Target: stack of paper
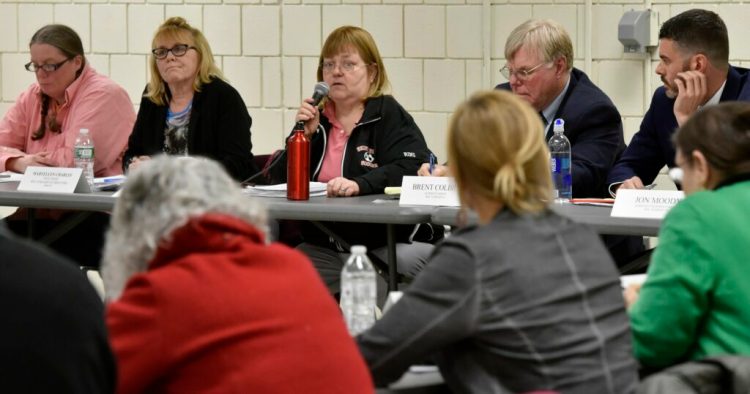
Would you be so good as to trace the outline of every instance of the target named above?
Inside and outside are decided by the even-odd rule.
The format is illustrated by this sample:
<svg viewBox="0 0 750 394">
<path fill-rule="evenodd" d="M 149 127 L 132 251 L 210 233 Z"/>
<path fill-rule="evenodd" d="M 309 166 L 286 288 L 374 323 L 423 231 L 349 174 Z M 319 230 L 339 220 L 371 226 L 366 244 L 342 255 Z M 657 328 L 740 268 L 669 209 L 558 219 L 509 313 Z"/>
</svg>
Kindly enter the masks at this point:
<svg viewBox="0 0 750 394">
<path fill-rule="evenodd" d="M 126 176 L 122 175 L 117 175 L 115 176 L 104 177 L 98 178 L 94 178 L 94 186 L 96 190 L 101 191 L 113 191 L 118 190 L 121 185 L 126 181 Z"/>
<path fill-rule="evenodd" d="M 569 201 L 573 204 L 578 205 L 606 206 L 610 206 L 610 207 L 614 204 L 615 198 L 574 198 Z"/>
<path fill-rule="evenodd" d="M 23 176 L 23 174 L 11 172 L 11 171 L 0 172 L 0 182 L 19 182 Z"/>
<path fill-rule="evenodd" d="M 624 275 L 620 277 L 621 285 L 624 290 L 632 284 L 643 284 L 647 278 L 647 274 L 634 274 L 630 275 Z"/>
<path fill-rule="evenodd" d="M 282 184 L 265 186 L 249 186 L 244 189 L 246 193 L 253 196 L 286 198 L 287 194 L 287 183 Z M 309 187 L 310 197 L 326 196 L 327 183 L 317 182 L 310 182 Z"/>
</svg>

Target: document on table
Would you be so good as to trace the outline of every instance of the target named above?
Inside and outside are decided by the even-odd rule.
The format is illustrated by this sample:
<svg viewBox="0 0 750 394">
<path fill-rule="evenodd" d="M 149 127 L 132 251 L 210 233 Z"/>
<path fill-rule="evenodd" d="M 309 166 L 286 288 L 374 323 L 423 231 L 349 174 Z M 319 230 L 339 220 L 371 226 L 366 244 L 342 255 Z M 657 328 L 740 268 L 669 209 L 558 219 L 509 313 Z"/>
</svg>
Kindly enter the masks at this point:
<svg viewBox="0 0 750 394">
<path fill-rule="evenodd" d="M 615 199 L 613 198 L 574 198 L 570 200 L 572 204 L 577 205 L 605 206 L 612 207 L 614 203 Z"/>
<path fill-rule="evenodd" d="M 12 172 L 10 171 L 0 172 L 0 183 L 7 182 L 20 182 L 23 176 L 23 174 Z"/>
<path fill-rule="evenodd" d="M 622 288 L 625 289 L 632 284 L 643 284 L 647 278 L 647 274 L 633 274 L 631 275 L 622 275 L 620 278 Z"/>
<path fill-rule="evenodd" d="M 287 195 L 287 183 L 282 184 L 263 186 L 249 186 L 244 189 L 244 192 L 252 196 L 285 198 Z M 310 197 L 326 196 L 327 184 L 319 182 L 310 182 L 309 189 L 310 193 Z"/>
<path fill-rule="evenodd" d="M 117 176 L 101 177 L 94 178 L 94 186 L 96 190 L 103 191 L 115 191 L 119 189 L 126 180 L 126 176 L 122 175 L 115 175 Z"/>
</svg>

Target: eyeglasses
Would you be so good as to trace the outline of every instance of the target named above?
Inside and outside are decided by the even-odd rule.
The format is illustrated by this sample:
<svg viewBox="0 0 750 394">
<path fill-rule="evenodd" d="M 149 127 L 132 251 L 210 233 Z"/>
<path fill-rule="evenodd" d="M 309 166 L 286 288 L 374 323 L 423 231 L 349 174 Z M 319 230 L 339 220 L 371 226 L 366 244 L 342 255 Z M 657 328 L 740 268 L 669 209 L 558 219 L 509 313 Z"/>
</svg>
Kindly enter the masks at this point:
<svg viewBox="0 0 750 394">
<path fill-rule="evenodd" d="M 49 73 L 53 72 L 60 68 L 65 63 L 72 59 L 72 57 L 64 60 L 58 63 L 54 64 L 50 63 L 39 65 L 32 62 L 27 63 L 24 67 L 27 71 L 36 73 L 37 71 L 42 70 Z"/>
<path fill-rule="evenodd" d="M 157 59 L 163 59 L 167 57 L 168 53 L 172 53 L 176 57 L 180 57 L 185 55 L 189 49 L 198 49 L 190 45 L 184 44 L 178 44 L 171 48 L 164 48 L 162 47 L 156 48 L 151 51 Z"/>
<path fill-rule="evenodd" d="M 361 66 L 366 66 L 366 64 L 361 64 L 349 61 L 344 62 L 339 64 L 331 61 L 326 61 L 321 64 L 321 67 L 324 73 L 333 73 L 337 66 L 342 72 L 348 73 L 353 71 Z"/>
<path fill-rule="evenodd" d="M 535 72 L 542 66 L 549 62 L 543 62 L 529 69 L 512 70 L 507 64 L 502 68 L 500 69 L 500 73 L 508 80 L 510 80 L 511 76 L 515 75 L 516 78 L 521 81 L 525 81 Z"/>
</svg>

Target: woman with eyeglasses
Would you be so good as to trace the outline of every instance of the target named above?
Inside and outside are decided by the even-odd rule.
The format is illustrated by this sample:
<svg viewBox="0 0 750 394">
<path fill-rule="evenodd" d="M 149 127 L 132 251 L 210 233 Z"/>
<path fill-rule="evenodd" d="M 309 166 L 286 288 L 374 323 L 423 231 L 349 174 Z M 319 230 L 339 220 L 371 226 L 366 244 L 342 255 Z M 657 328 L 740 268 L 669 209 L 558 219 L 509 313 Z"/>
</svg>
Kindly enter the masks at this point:
<svg viewBox="0 0 750 394">
<path fill-rule="evenodd" d="M 96 148 L 94 171 L 97 177 L 121 174 L 121 159 L 135 116 L 132 103 L 126 91 L 107 77 L 96 72 L 87 62 L 80 37 L 69 27 L 62 25 L 47 25 L 38 30 L 32 37 L 29 45 L 31 60 L 24 66 L 28 71 L 34 73 L 37 81 L 21 94 L 0 123 L 0 171 L 24 172 L 28 166 L 73 167 L 73 145 L 81 128 L 88 128 Z"/>
<path fill-rule="evenodd" d="M 658 246 L 652 256 L 647 279 L 642 287 L 635 285 L 628 288 L 625 294 L 629 307 L 636 357 L 644 367 L 661 368 L 684 361 L 729 354 L 750 356 L 750 247 L 750 110 L 750 103 L 731 102 L 706 107 L 692 116 L 673 136 L 676 148 L 675 162 L 682 170 L 682 187 L 687 197 L 669 211 L 660 229 Z"/>
<path fill-rule="evenodd" d="M 88 129 L 95 146 L 94 173 L 97 178 L 122 174 L 122 157 L 135 117 L 132 101 L 124 89 L 107 77 L 96 72 L 87 61 L 81 40 L 77 33 L 68 26 L 55 24 L 45 26 L 36 31 L 29 42 L 30 60 L 25 66 L 26 70 L 35 74 L 36 82 L 18 96 L 14 105 L 9 109 L 0 123 L 0 170 L 24 173 L 29 166 L 74 167 L 73 151 L 75 140 L 82 128 Z M 104 230 L 108 222 L 108 214 L 92 213 L 82 222 L 49 246 L 83 265 L 98 265 Z M 34 237 L 44 236 L 72 213 L 64 211 L 36 210 Z M 27 235 L 26 210 L 19 210 L 6 220 L 9 228 L 17 234 Z M 81 247 L 83 241 L 87 247 Z"/>
<path fill-rule="evenodd" d="M 152 55 L 149 60 L 150 78 L 142 98 L 136 122 L 129 140 L 123 163 L 125 171 L 133 170 L 142 162 L 159 153 L 175 155 L 208 157 L 221 163 L 234 179 L 242 181 L 255 172 L 251 150 L 251 119 L 241 95 L 224 80 L 224 76 L 217 66 L 205 36 L 181 17 L 173 17 L 168 19 L 158 28 L 152 41 Z"/>
<path fill-rule="evenodd" d="M 400 186 L 404 175 L 415 175 L 422 161 L 430 155 L 421 131 L 412 118 L 393 96 L 387 94 L 389 83 L 385 68 L 374 39 L 366 30 L 352 26 L 342 26 L 330 33 L 322 48 L 317 69 L 317 79 L 327 83 L 331 90 L 321 104 L 322 109 L 314 107 L 311 97 L 303 101 L 296 115 L 296 120 L 305 122 L 305 134 L 311 141 L 311 180 L 327 183 L 327 196 L 332 197 L 347 197 L 361 195 L 383 193 L 386 186 Z M 304 224 L 302 230 L 304 242 L 300 247 L 313 261 L 332 292 L 338 293 L 340 271 L 349 251 L 312 225 Z M 385 257 L 386 233 L 384 226 L 343 223 L 327 223 L 328 227 L 350 244 L 362 244 Z M 286 163 L 282 162 L 273 167 L 273 182 L 286 182 Z M 405 226 L 397 240 L 406 241 L 414 230 L 414 226 Z M 400 255 L 407 250 L 399 245 L 397 261 L 402 262 L 415 260 Z M 415 263 L 415 269 L 400 266 L 399 271 L 412 277 L 417 271 Z"/>
</svg>

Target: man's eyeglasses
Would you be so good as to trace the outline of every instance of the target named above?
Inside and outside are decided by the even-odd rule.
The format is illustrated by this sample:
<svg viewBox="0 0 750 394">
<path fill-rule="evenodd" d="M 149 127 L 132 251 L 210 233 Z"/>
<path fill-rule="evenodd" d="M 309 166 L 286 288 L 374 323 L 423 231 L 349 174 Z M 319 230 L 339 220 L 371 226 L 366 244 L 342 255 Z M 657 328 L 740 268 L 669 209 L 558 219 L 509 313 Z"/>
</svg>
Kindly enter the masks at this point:
<svg viewBox="0 0 750 394">
<path fill-rule="evenodd" d="M 321 64 L 321 67 L 324 73 L 333 73 L 337 66 L 342 72 L 348 73 L 353 71 L 361 66 L 366 65 L 348 61 L 339 64 L 331 61 L 326 61 Z"/>
<path fill-rule="evenodd" d="M 162 47 L 156 48 L 151 51 L 157 59 L 163 59 L 167 57 L 168 53 L 172 53 L 176 57 L 180 57 L 185 55 L 189 49 L 198 49 L 194 47 L 186 44 L 178 44 L 171 48 L 164 48 Z"/>
<path fill-rule="evenodd" d="M 502 68 L 500 69 L 500 73 L 508 80 L 510 80 L 511 76 L 515 75 L 516 78 L 521 81 L 525 81 L 526 80 L 543 65 L 547 64 L 547 62 L 543 62 L 529 69 L 525 69 L 515 70 L 511 69 L 507 64 Z"/>
<path fill-rule="evenodd" d="M 49 73 L 54 72 L 67 62 L 73 58 L 68 58 L 56 64 L 50 63 L 39 65 L 32 62 L 28 63 L 24 66 L 27 71 L 36 73 L 37 71 L 42 70 Z"/>
</svg>

